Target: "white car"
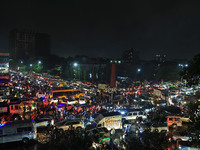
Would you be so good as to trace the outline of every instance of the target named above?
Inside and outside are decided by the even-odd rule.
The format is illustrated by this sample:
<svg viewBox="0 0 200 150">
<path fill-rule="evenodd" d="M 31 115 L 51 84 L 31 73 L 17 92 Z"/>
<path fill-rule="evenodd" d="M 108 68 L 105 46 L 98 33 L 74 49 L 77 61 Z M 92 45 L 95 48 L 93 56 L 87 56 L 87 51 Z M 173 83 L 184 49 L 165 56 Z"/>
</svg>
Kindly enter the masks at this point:
<svg viewBox="0 0 200 150">
<path fill-rule="evenodd" d="M 67 102 L 67 104 L 73 105 L 78 104 L 78 100 L 74 99 L 68 99 Z"/>
<path fill-rule="evenodd" d="M 192 140 L 192 136 L 190 135 L 186 132 L 175 132 L 172 137 L 173 140 L 177 141 L 181 140 L 182 141 L 188 141 Z"/>
<path fill-rule="evenodd" d="M 51 125 L 51 119 L 45 118 L 37 118 L 33 121 L 35 122 L 35 126 L 38 127 L 48 127 L 46 126 Z"/>
<path fill-rule="evenodd" d="M 72 120 L 68 121 L 69 120 L 66 120 L 59 122 L 54 125 L 59 129 L 63 129 L 64 131 L 69 129 L 71 126 L 75 128 L 73 129 L 79 129 L 77 128 L 82 129 L 84 128 L 84 124 L 80 121 L 76 120 Z"/>
<path fill-rule="evenodd" d="M 59 99 L 53 99 L 52 98 L 51 103 L 59 103 L 57 102 L 63 103 L 63 100 Z"/>
<path fill-rule="evenodd" d="M 128 112 L 126 116 L 123 117 L 124 119 L 129 120 L 134 120 L 139 118 L 146 119 L 147 119 L 147 114 L 145 112 L 141 111 L 134 111 L 132 112 Z"/>
<path fill-rule="evenodd" d="M 79 104 L 86 104 L 86 100 L 87 102 L 86 98 L 79 98 Z"/>
<path fill-rule="evenodd" d="M 192 120 L 191 120 L 189 115 L 185 115 L 181 117 L 182 122 L 192 122 Z"/>
<path fill-rule="evenodd" d="M 159 132 L 163 132 L 167 133 L 169 130 L 167 124 L 168 123 L 154 123 L 156 124 L 152 124 L 150 128 L 151 132 L 155 132 L 153 131 Z"/>
</svg>

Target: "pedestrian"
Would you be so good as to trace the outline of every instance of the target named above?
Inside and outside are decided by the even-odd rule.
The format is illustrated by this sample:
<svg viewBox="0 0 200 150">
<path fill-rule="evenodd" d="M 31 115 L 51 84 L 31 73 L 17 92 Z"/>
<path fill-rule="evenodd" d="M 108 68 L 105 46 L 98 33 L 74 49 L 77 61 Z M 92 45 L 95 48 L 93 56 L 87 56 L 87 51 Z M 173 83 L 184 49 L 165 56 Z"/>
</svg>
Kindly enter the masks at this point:
<svg viewBox="0 0 200 150">
<path fill-rule="evenodd" d="M 112 137 L 109 142 L 109 145 L 112 150 L 114 146 L 115 145 L 112 139 Z"/>
</svg>

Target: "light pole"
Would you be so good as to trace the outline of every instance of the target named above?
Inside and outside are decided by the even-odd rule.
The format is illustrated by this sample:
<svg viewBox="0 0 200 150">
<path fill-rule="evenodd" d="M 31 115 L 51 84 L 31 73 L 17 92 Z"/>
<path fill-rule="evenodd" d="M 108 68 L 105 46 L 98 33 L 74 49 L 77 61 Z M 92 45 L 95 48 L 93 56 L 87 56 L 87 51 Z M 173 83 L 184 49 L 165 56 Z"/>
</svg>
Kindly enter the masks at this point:
<svg viewBox="0 0 200 150">
<path fill-rule="evenodd" d="M 180 66 L 182 70 L 182 72 L 185 67 L 187 68 L 188 66 L 188 64 L 178 64 L 179 68 Z M 182 84 L 183 77 L 182 75 L 181 78 L 181 82 Z"/>
<path fill-rule="evenodd" d="M 74 75 L 75 77 L 74 76 L 75 80 L 77 75 L 77 79 L 78 77 L 78 63 L 75 62 L 73 65 L 75 68 L 75 72 L 74 70 L 75 73 Z"/>
<path fill-rule="evenodd" d="M 141 68 L 138 68 L 135 75 L 135 81 L 138 73 L 139 74 L 142 70 Z"/>
<path fill-rule="evenodd" d="M 38 72 L 42 72 L 42 66 L 43 68 L 42 64 L 42 60 L 41 62 L 39 59 L 37 67 Z"/>
</svg>

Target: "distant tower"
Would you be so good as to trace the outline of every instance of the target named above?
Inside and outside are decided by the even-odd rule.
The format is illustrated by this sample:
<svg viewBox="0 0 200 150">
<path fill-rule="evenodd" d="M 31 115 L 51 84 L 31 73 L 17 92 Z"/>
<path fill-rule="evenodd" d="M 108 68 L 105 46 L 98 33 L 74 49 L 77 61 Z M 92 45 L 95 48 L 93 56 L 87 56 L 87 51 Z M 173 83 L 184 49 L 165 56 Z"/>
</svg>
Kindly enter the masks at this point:
<svg viewBox="0 0 200 150">
<path fill-rule="evenodd" d="M 112 64 L 111 73 L 110 86 L 111 88 L 116 87 L 116 64 L 120 64 L 122 62 L 119 60 L 111 60 L 110 63 Z"/>
</svg>

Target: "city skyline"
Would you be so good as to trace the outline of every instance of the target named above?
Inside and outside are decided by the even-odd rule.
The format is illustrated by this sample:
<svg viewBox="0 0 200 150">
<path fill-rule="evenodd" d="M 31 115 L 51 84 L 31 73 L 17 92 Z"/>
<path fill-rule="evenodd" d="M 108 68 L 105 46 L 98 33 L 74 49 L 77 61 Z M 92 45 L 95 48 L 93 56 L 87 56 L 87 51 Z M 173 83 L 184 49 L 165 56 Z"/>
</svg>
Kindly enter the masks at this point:
<svg viewBox="0 0 200 150">
<path fill-rule="evenodd" d="M 168 2 L 163 2 L 145 1 L 141 2 L 125 1 L 127 2 L 115 1 L 111 2 L 105 1 L 96 2 L 98 1 L 62 1 L 58 2 L 50 1 L 47 3 L 35 0 L 23 1 L 18 2 L 10 0 L 11 1 L 4 1 L 0 7 L 1 12 L 0 17 L 3 23 L 0 24 L 0 52 L 10 52 L 9 41 L 9 32 L 13 29 L 23 29 L 32 30 L 41 33 L 47 33 L 52 37 L 51 52 L 59 56 L 69 56 L 82 55 L 102 57 L 121 57 L 124 50 L 128 50 L 131 48 L 140 52 L 140 57 L 143 59 L 149 60 L 154 58 L 156 54 L 166 54 L 168 59 L 190 59 L 199 52 L 200 42 L 199 44 L 200 34 L 198 27 L 200 23 L 198 19 L 200 14 L 198 9 L 199 3 L 194 3 L 186 1 L 177 1 L 172 3 Z"/>
</svg>

